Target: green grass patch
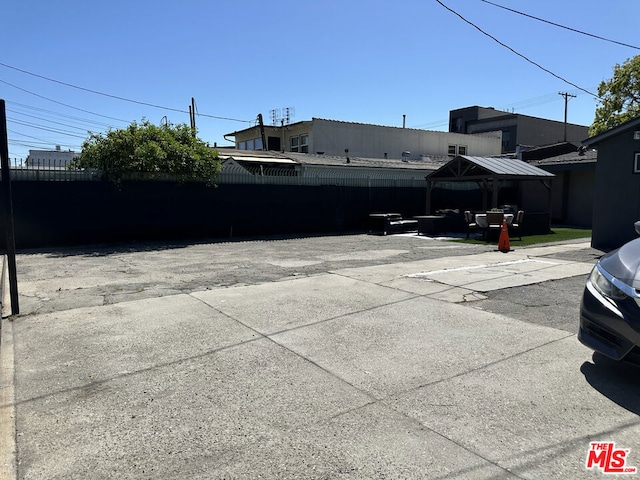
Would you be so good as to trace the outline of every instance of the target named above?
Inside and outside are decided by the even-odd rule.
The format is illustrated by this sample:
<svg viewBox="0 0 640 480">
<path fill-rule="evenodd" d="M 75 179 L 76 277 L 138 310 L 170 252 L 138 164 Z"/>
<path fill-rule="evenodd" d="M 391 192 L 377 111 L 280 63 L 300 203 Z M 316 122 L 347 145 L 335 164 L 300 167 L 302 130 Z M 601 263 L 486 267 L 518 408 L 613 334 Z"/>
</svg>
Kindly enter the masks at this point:
<svg viewBox="0 0 640 480">
<path fill-rule="evenodd" d="M 521 241 L 516 237 L 510 237 L 510 246 L 529 246 L 537 244 L 572 240 L 583 239 L 590 239 L 592 234 L 591 229 L 582 229 L 574 228 L 559 227 L 555 228 L 552 228 L 550 233 L 542 235 L 537 235 L 523 236 Z M 468 238 L 470 239 L 453 240 L 460 243 L 481 244 L 489 244 L 493 243 L 498 244 L 497 239 L 488 242 L 481 239 Z"/>
</svg>

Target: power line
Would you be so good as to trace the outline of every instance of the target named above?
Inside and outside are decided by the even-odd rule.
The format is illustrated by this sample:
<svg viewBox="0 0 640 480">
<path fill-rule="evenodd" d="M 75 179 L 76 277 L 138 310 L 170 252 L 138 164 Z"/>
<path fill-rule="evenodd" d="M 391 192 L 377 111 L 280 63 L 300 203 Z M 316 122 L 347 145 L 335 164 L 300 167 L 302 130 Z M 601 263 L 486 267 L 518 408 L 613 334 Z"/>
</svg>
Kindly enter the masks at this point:
<svg viewBox="0 0 640 480">
<path fill-rule="evenodd" d="M 54 116 L 61 117 L 79 122 L 80 122 L 84 125 L 88 123 L 107 128 L 111 127 L 111 124 L 100 122 L 96 120 L 85 118 L 75 116 L 41 108 L 7 100 L 7 105 L 17 106 L 25 109 L 32 110 L 39 112 L 43 112 Z M 121 122 L 126 123 L 130 123 L 122 119 Z"/>
<path fill-rule="evenodd" d="M 55 143 L 56 145 L 60 145 L 64 146 L 68 148 L 71 147 L 75 148 L 75 145 L 65 144 L 60 142 L 48 141 L 41 138 L 19 132 L 11 129 L 7 129 L 8 132 L 13 134 L 32 139 L 32 141 L 28 144 L 20 143 L 24 140 L 9 139 L 9 143 L 13 145 L 32 147 L 37 147 L 36 143 L 37 144 L 46 145 L 50 146 Z"/>
<path fill-rule="evenodd" d="M 41 125 L 27 122 L 23 122 L 15 119 L 11 119 L 12 123 L 15 124 L 29 127 L 34 128 L 39 130 L 48 131 L 54 133 L 77 138 L 84 139 L 87 137 L 83 136 L 72 133 L 66 131 L 49 128 Z"/>
<path fill-rule="evenodd" d="M 535 97 L 521 100 L 498 107 L 496 110 L 508 112 L 513 109 L 518 110 L 522 110 L 549 103 L 558 101 L 557 92 L 553 92 Z M 410 128 L 429 128 L 447 125 L 449 124 L 449 119 L 442 119 L 420 124 L 411 125 Z"/>
<path fill-rule="evenodd" d="M 128 122 L 124 120 L 100 114 L 86 110 L 63 103 L 44 96 L 28 90 L 17 86 L 3 80 L 0 80 L 0 82 L 17 89 L 35 96 L 46 100 L 69 108 L 105 118 L 122 122 Z"/>
<path fill-rule="evenodd" d="M 486 32 L 457 12 L 447 6 L 441 0 L 434 0 L 444 8 L 457 16 L 466 23 L 470 25 L 479 31 L 484 35 L 492 39 L 497 43 L 523 59 L 554 77 L 570 85 L 577 89 L 586 93 L 596 98 L 600 98 L 599 96 L 587 90 L 564 78 L 530 59 L 499 40 L 497 38 Z"/>
<path fill-rule="evenodd" d="M 640 47 L 610 39 L 586 32 L 569 27 L 544 19 L 525 13 L 500 5 L 487 0 L 480 0 L 483 2 L 508 11 L 545 23 L 577 33 L 594 38 L 616 44 L 638 50 L 640 50 Z"/>
<path fill-rule="evenodd" d="M 82 131 L 82 132 L 86 132 L 87 130 L 86 128 L 67 124 L 59 122 L 49 119 L 16 111 L 11 109 L 7 109 L 7 112 L 9 112 L 26 117 L 32 118 L 38 120 L 45 121 L 49 123 Z"/>
<path fill-rule="evenodd" d="M 68 83 L 64 82 L 31 72 L 5 64 L 0 62 L 0 66 L 42 79 L 65 86 L 87 92 L 123 101 L 146 106 L 160 109 L 182 113 L 188 113 L 188 111 L 154 104 L 140 101 L 105 93 Z M 208 118 L 246 123 L 250 123 L 253 121 L 243 120 L 233 118 L 210 115 L 208 114 L 198 113 L 199 116 Z"/>
<path fill-rule="evenodd" d="M 76 145 L 63 144 L 59 142 L 41 141 L 32 141 L 28 142 L 24 140 L 20 140 L 9 138 L 8 140 L 10 145 L 25 147 L 33 149 L 46 149 L 42 147 L 50 147 L 47 149 L 50 149 L 54 142 L 56 146 L 64 147 L 65 149 L 74 150 L 80 150 L 82 146 Z"/>
</svg>

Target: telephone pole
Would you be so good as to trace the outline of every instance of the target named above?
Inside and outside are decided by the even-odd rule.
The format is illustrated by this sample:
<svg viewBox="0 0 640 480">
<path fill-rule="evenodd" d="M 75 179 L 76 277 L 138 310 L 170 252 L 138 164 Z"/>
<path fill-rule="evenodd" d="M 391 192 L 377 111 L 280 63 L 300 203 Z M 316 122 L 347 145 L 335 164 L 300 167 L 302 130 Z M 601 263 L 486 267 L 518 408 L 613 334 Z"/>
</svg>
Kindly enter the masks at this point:
<svg viewBox="0 0 640 480">
<path fill-rule="evenodd" d="M 191 105 L 189 106 L 190 126 L 190 127 L 192 131 L 192 134 L 195 138 L 196 134 L 196 118 L 195 101 L 193 97 L 191 99 Z"/>
<path fill-rule="evenodd" d="M 10 166 L 8 150 L 7 124 L 5 100 L 0 98 L 0 151 L 1 187 L 2 185 L 0 211 L 2 212 L 3 226 L 5 230 L 5 244 L 8 268 L 11 314 L 15 315 L 19 314 L 19 306 L 17 276 L 15 244 L 15 232 L 14 228 L 10 172 Z"/>
<path fill-rule="evenodd" d="M 568 141 L 567 140 L 567 112 L 568 102 L 569 98 L 574 98 L 577 96 L 575 95 L 570 94 L 567 92 L 559 92 L 559 96 L 560 95 L 564 98 L 565 102 L 564 117 L 564 142 Z"/>
</svg>

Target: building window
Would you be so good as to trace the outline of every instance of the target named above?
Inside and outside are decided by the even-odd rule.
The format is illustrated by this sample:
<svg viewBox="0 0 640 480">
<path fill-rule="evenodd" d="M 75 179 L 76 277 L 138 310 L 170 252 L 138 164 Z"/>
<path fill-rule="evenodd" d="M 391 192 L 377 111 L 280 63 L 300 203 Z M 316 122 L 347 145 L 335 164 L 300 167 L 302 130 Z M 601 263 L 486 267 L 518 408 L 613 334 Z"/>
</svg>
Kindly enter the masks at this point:
<svg viewBox="0 0 640 480">
<path fill-rule="evenodd" d="M 246 141 L 246 150 L 254 150 L 254 141 L 253 139 Z"/>
<path fill-rule="evenodd" d="M 238 141 L 238 147 L 237 145 L 238 150 L 246 150 L 246 142 L 244 141 L 240 141 L 239 143 Z"/>
<path fill-rule="evenodd" d="M 511 142 L 511 138 L 510 132 L 506 131 L 502 131 L 502 150 L 505 151 L 510 147 Z"/>
<path fill-rule="evenodd" d="M 260 138 L 258 138 L 254 140 L 254 149 L 257 150 L 263 150 L 263 146 L 262 139 Z"/>
<path fill-rule="evenodd" d="M 635 153 L 634 166 L 633 173 L 640 173 L 640 153 Z"/>
<path fill-rule="evenodd" d="M 302 134 L 304 135 L 300 135 L 299 139 L 300 147 L 300 152 L 305 153 L 309 153 L 309 151 L 308 134 Z"/>
<path fill-rule="evenodd" d="M 456 155 L 456 145 L 449 145 L 448 148 L 448 155 Z"/>
<path fill-rule="evenodd" d="M 458 146 L 458 155 L 467 155 L 467 146 L 465 145 L 462 145 Z"/>
<path fill-rule="evenodd" d="M 297 136 L 294 136 L 290 137 L 290 151 L 293 152 L 298 152 L 299 150 L 299 137 Z"/>
</svg>

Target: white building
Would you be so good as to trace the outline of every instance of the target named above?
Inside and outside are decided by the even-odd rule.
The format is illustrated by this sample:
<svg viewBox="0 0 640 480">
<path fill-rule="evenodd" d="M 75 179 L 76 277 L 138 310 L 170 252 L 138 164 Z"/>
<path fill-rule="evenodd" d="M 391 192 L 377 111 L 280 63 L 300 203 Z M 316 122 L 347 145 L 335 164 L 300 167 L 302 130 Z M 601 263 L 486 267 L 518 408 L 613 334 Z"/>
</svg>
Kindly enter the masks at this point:
<svg viewBox="0 0 640 480">
<path fill-rule="evenodd" d="M 70 164 L 72 160 L 80 155 L 78 152 L 70 151 L 62 151 L 59 145 L 55 150 L 29 150 L 29 155 L 26 160 L 27 167 L 65 168 Z"/>
<path fill-rule="evenodd" d="M 263 131 L 257 126 L 227 134 L 234 137 L 235 148 L 239 150 L 262 150 L 265 145 L 265 150 L 333 156 L 343 156 L 386 159 L 401 158 L 408 160 L 419 160 L 425 156 L 469 155 L 484 156 L 500 155 L 502 136 L 501 131 L 476 134 L 466 134 L 375 125 L 314 118 L 310 121 L 304 121 L 282 126 L 264 126 Z"/>
</svg>

